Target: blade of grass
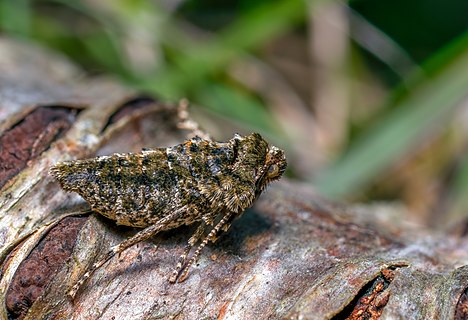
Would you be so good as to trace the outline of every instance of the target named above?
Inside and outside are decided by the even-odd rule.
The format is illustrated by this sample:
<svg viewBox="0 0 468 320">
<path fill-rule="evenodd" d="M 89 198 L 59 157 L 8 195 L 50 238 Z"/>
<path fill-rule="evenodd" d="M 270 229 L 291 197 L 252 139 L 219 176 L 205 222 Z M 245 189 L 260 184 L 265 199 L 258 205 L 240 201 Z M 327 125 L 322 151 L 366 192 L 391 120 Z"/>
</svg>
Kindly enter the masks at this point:
<svg viewBox="0 0 468 320">
<path fill-rule="evenodd" d="M 399 100 L 393 111 L 379 123 L 370 129 L 354 144 L 344 156 L 326 170 L 314 182 L 322 193 L 331 197 L 341 197 L 353 194 L 367 185 L 380 173 L 413 147 L 429 132 L 436 126 L 443 126 L 447 121 L 461 100 L 468 96 L 468 41 L 468 32 L 427 64 L 425 70 L 433 74 L 411 90 L 407 96 Z M 443 60 L 446 64 L 442 67 L 434 67 L 434 65 L 440 66 Z"/>
<path fill-rule="evenodd" d="M 467 198 L 468 190 L 468 154 L 466 154 L 462 160 L 454 175 L 455 178 L 451 186 L 451 193 L 452 197 L 450 203 L 449 208 L 447 211 L 447 215 L 444 216 L 444 220 L 448 222 L 456 222 L 462 218 L 468 216 L 468 196 Z"/>
<path fill-rule="evenodd" d="M 122 26 L 118 23 L 101 12 L 95 10 L 90 6 L 79 1 L 63 0 L 49 0 L 50 2 L 65 6 L 74 11 L 87 17 L 99 25 L 93 32 L 75 35 L 76 34 L 68 34 L 68 38 L 72 38 L 79 45 L 86 49 L 86 54 L 95 61 L 109 70 L 122 76 L 126 76 L 130 72 L 128 69 L 128 63 L 122 49 L 123 47 L 121 34 L 122 32 Z M 43 22 L 52 22 L 51 18 L 45 18 Z M 54 30 L 58 35 L 61 31 Z M 53 29 L 48 30 L 53 32 Z"/>
<path fill-rule="evenodd" d="M 203 43 L 190 43 L 190 50 L 180 50 L 180 41 L 177 40 L 178 30 L 168 32 L 171 36 L 164 41 L 171 47 L 171 40 L 179 50 L 175 50 L 171 58 L 174 63 L 154 76 L 143 80 L 138 84 L 143 88 L 168 99 L 178 99 L 189 91 L 193 91 L 208 75 L 220 70 L 227 64 L 246 50 L 251 50 L 262 45 L 279 34 L 289 29 L 303 19 L 305 2 L 301 0 L 282 0 L 268 3 L 255 9 L 240 17 L 231 25 L 210 41 Z"/>
<path fill-rule="evenodd" d="M 278 138 L 278 126 L 275 120 L 271 115 L 259 101 L 253 97 L 238 91 L 231 86 L 227 86 L 217 83 L 209 83 L 197 92 L 195 100 L 201 105 L 205 106 L 209 110 L 226 117 L 239 120 L 242 124 L 252 130 L 258 131 L 269 136 L 274 136 Z"/>
<path fill-rule="evenodd" d="M 14 34 L 20 34 L 23 36 L 28 36 L 31 31 L 31 19 L 32 13 L 30 0 L 20 0 L 14 1 L 2 0 L 0 3 L 0 29 L 10 32 Z"/>
</svg>

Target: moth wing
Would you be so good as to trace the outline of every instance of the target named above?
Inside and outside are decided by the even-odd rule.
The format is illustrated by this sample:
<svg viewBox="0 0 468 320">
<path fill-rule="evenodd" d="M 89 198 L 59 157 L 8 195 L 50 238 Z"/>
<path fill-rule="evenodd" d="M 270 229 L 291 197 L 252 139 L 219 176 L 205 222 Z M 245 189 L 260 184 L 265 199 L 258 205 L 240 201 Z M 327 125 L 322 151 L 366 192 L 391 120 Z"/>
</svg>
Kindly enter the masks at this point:
<svg viewBox="0 0 468 320">
<path fill-rule="evenodd" d="M 50 169 L 50 173 L 58 180 L 64 190 L 78 193 L 90 204 L 93 209 L 110 218 L 122 224 L 137 226 L 148 224 L 150 222 L 138 222 L 142 216 L 142 212 L 152 212 L 153 218 L 157 220 L 157 215 L 164 215 L 168 205 L 174 196 L 176 180 L 172 178 L 164 154 L 154 149 L 151 153 L 145 152 L 138 154 L 115 154 L 111 156 L 98 157 L 93 159 L 70 161 L 57 164 Z"/>
</svg>

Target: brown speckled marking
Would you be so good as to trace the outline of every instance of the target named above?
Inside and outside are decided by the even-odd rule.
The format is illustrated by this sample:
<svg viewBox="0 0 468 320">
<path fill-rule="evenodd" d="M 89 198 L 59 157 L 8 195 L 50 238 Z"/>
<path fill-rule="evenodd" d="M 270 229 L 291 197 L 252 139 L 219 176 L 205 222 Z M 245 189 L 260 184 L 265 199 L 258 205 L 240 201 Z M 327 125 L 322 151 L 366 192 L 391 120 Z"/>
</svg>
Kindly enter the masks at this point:
<svg viewBox="0 0 468 320">
<path fill-rule="evenodd" d="M 122 225 L 145 228 L 134 236 L 115 246 L 84 275 L 69 292 L 73 298 L 82 284 L 90 277 L 92 273 L 115 255 L 135 244 L 145 240 L 161 231 L 199 222 L 199 227 L 191 237 L 186 248 L 169 280 L 171 282 L 181 281 L 186 277 L 189 268 L 196 260 L 204 246 L 210 241 L 214 242 L 220 230 L 226 231 L 233 220 L 249 207 L 270 182 L 280 178 L 286 167 L 284 152 L 276 147 L 270 146 L 257 132 L 244 137 L 238 135 L 226 142 L 216 142 L 195 137 L 173 147 L 144 150 L 140 153 L 116 154 L 89 159 L 58 163 L 50 169 L 50 173 L 57 178 L 64 190 L 77 192 L 89 203 L 92 209 Z M 186 260 L 191 250 L 203 238 L 189 261 Z M 209 230 L 208 234 L 203 239 L 204 233 Z"/>
</svg>

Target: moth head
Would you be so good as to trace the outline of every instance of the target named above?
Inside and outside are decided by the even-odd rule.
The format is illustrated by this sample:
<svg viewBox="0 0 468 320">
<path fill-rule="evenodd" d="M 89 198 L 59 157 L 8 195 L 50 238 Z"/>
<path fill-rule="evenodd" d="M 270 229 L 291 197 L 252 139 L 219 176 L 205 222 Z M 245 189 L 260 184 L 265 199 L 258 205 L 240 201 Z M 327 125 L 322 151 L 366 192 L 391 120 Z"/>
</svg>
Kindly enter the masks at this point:
<svg viewBox="0 0 468 320">
<path fill-rule="evenodd" d="M 244 137 L 237 135 L 235 135 L 233 140 L 236 145 L 235 149 L 238 153 L 236 163 L 241 167 L 252 173 L 255 184 L 255 187 L 257 196 L 262 192 L 269 183 L 279 179 L 285 171 L 287 164 L 284 151 L 274 146 L 270 146 L 258 133 L 252 133 L 252 134 Z"/>
<path fill-rule="evenodd" d="M 268 148 L 265 156 L 265 160 L 263 166 L 261 166 L 256 175 L 256 189 L 257 193 L 262 192 L 269 183 L 276 180 L 280 179 L 284 172 L 287 166 L 287 162 L 285 156 L 284 151 L 274 146 L 268 146 Z"/>
</svg>

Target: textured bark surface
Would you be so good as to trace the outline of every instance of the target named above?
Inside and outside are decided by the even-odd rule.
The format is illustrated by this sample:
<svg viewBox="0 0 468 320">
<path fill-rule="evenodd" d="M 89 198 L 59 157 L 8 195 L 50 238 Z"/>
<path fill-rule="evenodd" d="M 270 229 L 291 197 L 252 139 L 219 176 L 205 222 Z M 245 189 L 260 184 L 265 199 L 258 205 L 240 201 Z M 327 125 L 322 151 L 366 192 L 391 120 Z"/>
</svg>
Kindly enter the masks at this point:
<svg viewBox="0 0 468 320">
<path fill-rule="evenodd" d="M 308 186 L 284 179 L 274 185 L 215 243 L 206 248 L 185 282 L 172 285 L 167 280 L 194 229 L 190 226 L 166 232 L 129 249 L 99 269 L 86 284 L 73 303 L 64 295 L 90 265 L 113 245 L 135 233 L 135 229 L 117 226 L 111 221 L 90 212 L 59 218 L 87 207 L 77 195 L 64 193 L 47 173 L 48 168 L 57 161 L 117 152 L 138 151 L 142 148 L 172 145 L 183 140 L 185 133 L 177 129 L 174 108 L 137 94 L 108 79 L 84 79 L 72 65 L 53 55 L 3 39 L 0 43 L 0 66 L 5 72 L 0 73 L 0 190 L 0 256 L 3 263 L 0 284 L 1 317 L 19 319 L 375 319 L 466 319 L 468 314 L 468 234 L 437 234 L 403 222 L 403 211 L 387 207 L 338 205 L 321 198 Z"/>
</svg>

